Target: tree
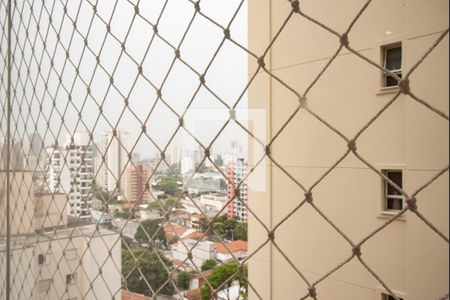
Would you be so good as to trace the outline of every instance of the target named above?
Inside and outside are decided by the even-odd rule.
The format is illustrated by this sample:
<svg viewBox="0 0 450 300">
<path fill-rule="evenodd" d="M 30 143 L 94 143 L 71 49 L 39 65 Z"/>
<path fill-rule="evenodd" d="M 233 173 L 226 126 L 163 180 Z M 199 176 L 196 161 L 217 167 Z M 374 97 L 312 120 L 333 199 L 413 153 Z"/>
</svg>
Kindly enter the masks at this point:
<svg viewBox="0 0 450 300">
<path fill-rule="evenodd" d="M 215 260 L 211 259 L 207 260 L 206 260 L 201 267 L 201 271 L 203 272 L 213 269 L 216 265 L 217 267 L 217 262 Z"/>
<path fill-rule="evenodd" d="M 190 286 L 190 282 L 192 278 L 192 277 L 191 273 L 187 272 L 179 272 L 177 276 L 177 284 L 180 288 L 184 290 L 188 290 Z"/>
<path fill-rule="evenodd" d="M 236 240 L 240 240 L 247 241 L 248 239 L 248 223 L 237 223 L 234 229 L 234 239 Z"/>
<path fill-rule="evenodd" d="M 148 237 L 153 238 L 153 241 L 163 243 L 164 245 L 166 244 L 166 240 L 164 230 L 159 230 L 160 226 L 157 221 L 151 220 L 146 220 L 141 223 L 142 226 L 139 226 L 135 235 L 135 238 L 138 242 L 152 244 Z M 156 237 L 153 237 L 155 234 L 156 233 Z"/>
<path fill-rule="evenodd" d="M 153 202 L 148 205 L 148 209 L 153 210 L 159 211 L 162 214 L 164 214 L 170 210 L 174 206 L 175 209 L 183 209 L 184 207 L 181 203 L 177 202 L 177 199 L 173 199 L 162 200 L 158 200 Z"/>
<path fill-rule="evenodd" d="M 247 266 L 244 266 L 243 273 L 239 272 L 239 265 L 237 263 L 233 263 L 229 264 L 224 264 L 217 266 L 213 269 L 212 275 L 208 279 L 211 288 L 206 281 L 201 289 L 201 300 L 210 300 L 213 292 L 212 287 L 214 290 L 220 288 L 220 290 L 225 290 L 227 293 L 228 299 L 230 299 L 229 290 L 234 284 L 239 284 L 240 295 L 245 299 L 248 293 L 248 283 L 245 278 L 247 277 L 248 271 Z"/>
<path fill-rule="evenodd" d="M 174 196 L 178 195 L 180 191 L 178 185 L 177 181 L 175 178 L 171 177 L 162 177 L 160 181 L 155 187 L 156 190 L 162 191 L 167 194 L 173 196 Z"/>
<path fill-rule="evenodd" d="M 165 267 L 170 268 L 171 264 L 164 256 L 163 254 L 159 254 L 164 266 L 155 253 L 138 248 L 134 248 L 130 250 L 122 250 L 122 272 L 124 277 L 126 278 L 125 287 L 129 290 L 136 293 L 152 296 L 152 293 L 150 287 L 155 291 L 159 289 L 164 285 L 161 291 L 162 294 L 173 295 L 175 291 L 172 281 L 165 284 L 169 277 L 169 275 Z"/>
</svg>

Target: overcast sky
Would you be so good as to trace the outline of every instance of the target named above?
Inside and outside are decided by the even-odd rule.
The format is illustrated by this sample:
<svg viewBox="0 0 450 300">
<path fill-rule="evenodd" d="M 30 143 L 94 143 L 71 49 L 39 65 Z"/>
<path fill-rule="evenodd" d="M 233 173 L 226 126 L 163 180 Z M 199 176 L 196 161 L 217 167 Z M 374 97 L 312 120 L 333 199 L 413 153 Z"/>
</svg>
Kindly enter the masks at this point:
<svg viewBox="0 0 450 300">
<path fill-rule="evenodd" d="M 20 62 L 20 48 L 16 47 L 14 76 L 20 68 L 20 78 L 16 94 L 15 113 L 18 114 L 18 107 L 28 107 L 27 101 L 32 102 L 32 117 L 38 124 L 38 130 L 41 135 L 46 133 L 46 143 L 56 140 L 47 128 L 57 135 L 60 142 L 64 142 L 67 131 L 73 131 L 78 122 L 78 129 L 93 131 L 96 140 L 102 131 L 110 129 L 108 122 L 130 133 L 129 145 L 135 144 L 144 121 L 157 98 L 156 90 L 142 76 L 135 82 L 139 70 L 131 58 L 122 53 L 120 42 L 107 33 L 107 29 L 100 17 L 107 21 L 111 18 L 116 0 L 97 0 L 97 16 L 91 7 L 94 0 L 67 0 L 67 14 L 64 14 L 62 1 L 45 1 L 44 11 L 41 1 L 34 1 L 33 12 L 36 19 L 42 14 L 38 39 L 34 44 L 36 33 L 36 21 L 33 17 L 28 30 L 30 38 L 34 45 L 34 52 L 28 39 L 26 43 L 25 24 L 16 21 L 14 26 L 19 38 L 19 43 L 24 52 L 25 61 Z M 144 59 L 144 55 L 153 36 L 153 28 L 140 17 L 133 18 L 135 10 L 130 1 L 118 0 L 111 22 L 111 33 L 125 44 L 126 50 L 134 60 L 142 63 L 143 73 L 155 86 L 160 87 L 175 56 L 173 49 L 156 36 Z M 230 106 L 236 101 L 246 85 L 247 77 L 247 54 L 227 40 L 206 75 L 206 84 Z M 180 48 L 182 58 L 199 73 L 204 73 L 205 69 L 223 38 L 223 31 L 198 14 Z M 186 114 L 188 126 L 203 143 L 207 144 L 225 122 L 219 118 L 227 118 L 229 112 L 206 88 L 201 88 L 194 100 L 191 113 Z M 162 89 L 162 97 L 177 112 L 181 114 L 193 96 L 199 84 L 199 77 L 182 63 L 177 60 Z M 158 24 L 159 33 L 172 45 L 178 46 L 195 11 L 193 4 L 186 0 L 169 0 Z M 158 145 L 165 145 L 178 125 L 177 117 L 160 101 L 147 122 L 148 133 Z M 201 0 L 201 11 L 224 26 L 228 25 L 241 0 Z M 247 46 L 247 7 L 245 3 L 231 26 L 231 36 L 243 46 Z M 138 2 L 140 15 L 155 25 L 164 6 L 164 0 L 143 0 Z M 224 134 L 216 145 L 216 152 L 224 151 L 232 140 L 239 140 L 245 147 L 247 136 L 233 125 Z M 146 138 L 142 138 L 135 149 L 144 157 L 152 156 L 156 150 Z M 20 130 L 26 122 L 28 132 L 32 132 L 34 125 L 31 119 L 23 118 L 16 130 Z M 95 102 L 100 103 L 104 100 L 103 111 L 106 117 L 101 117 L 96 125 L 99 109 Z M 22 11 L 23 20 L 29 20 L 30 10 L 26 1 Z M 76 65 L 80 62 L 79 75 L 76 75 L 76 68 L 69 62 L 65 62 L 66 52 L 67 48 L 72 63 Z M 124 101 L 122 95 L 128 96 L 130 109 L 123 113 Z M 207 121 L 200 123 L 190 121 L 203 115 Z M 42 56 L 42 39 L 46 39 L 46 53 Z M 110 76 L 114 71 L 114 87 L 109 88 Z M 51 64 L 48 55 L 54 56 L 54 68 L 49 72 Z M 84 124 L 80 124 L 77 109 L 83 108 L 81 115 Z M 87 96 L 86 83 L 90 82 L 91 96 Z M 49 13 L 52 18 L 52 25 L 47 32 Z M 89 47 L 92 51 L 83 48 L 86 35 Z M 96 55 L 100 57 L 101 69 L 96 62 Z M 245 108 L 247 104 L 246 96 L 240 107 Z M 42 77 L 38 76 L 38 61 L 41 68 Z M 59 112 L 52 109 L 54 99 Z M 75 18 L 78 32 L 74 31 L 73 22 Z M 39 113 L 39 101 L 42 101 L 42 114 Z M 27 65 L 30 69 L 30 77 L 27 81 Z M 58 44 L 56 32 L 60 32 L 60 41 Z M 62 74 L 61 85 L 57 74 Z M 37 88 L 33 97 L 33 86 Z M 65 126 L 59 133 L 63 121 Z M 45 83 L 49 89 L 45 93 Z M 64 119 L 59 115 L 65 112 Z M 69 104 L 69 92 L 72 100 Z"/>
</svg>

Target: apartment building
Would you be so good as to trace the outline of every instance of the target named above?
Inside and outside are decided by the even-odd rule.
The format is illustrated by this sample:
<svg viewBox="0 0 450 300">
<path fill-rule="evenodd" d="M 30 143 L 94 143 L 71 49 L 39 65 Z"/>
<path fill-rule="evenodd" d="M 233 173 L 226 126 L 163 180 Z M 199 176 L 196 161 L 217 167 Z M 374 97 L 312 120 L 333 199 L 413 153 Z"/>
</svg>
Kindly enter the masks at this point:
<svg viewBox="0 0 450 300">
<path fill-rule="evenodd" d="M 97 162 L 99 171 L 96 180 L 100 187 L 106 191 L 120 193 L 124 193 L 124 176 L 123 171 L 126 169 L 129 158 L 126 148 L 128 144 L 128 138 L 129 134 L 126 132 L 118 130 L 106 131 L 102 133 L 100 143 L 100 151 Z"/>
<path fill-rule="evenodd" d="M 89 134 L 86 132 L 76 132 L 74 137 L 68 136 L 66 144 L 62 146 L 51 146 L 46 149 L 49 159 L 49 164 L 47 168 L 47 179 L 49 192 L 54 193 L 64 193 L 68 195 L 69 201 L 68 214 L 73 217 L 83 219 L 89 219 L 92 208 L 92 187 L 94 167 L 94 162 L 92 152 L 92 148 L 89 144 Z"/>
<path fill-rule="evenodd" d="M 227 214 L 229 219 L 235 218 L 242 222 L 247 222 L 248 216 L 248 210 L 246 205 L 248 202 L 248 182 L 243 180 L 247 177 L 247 163 L 242 157 L 231 162 L 227 166 L 227 177 L 228 185 L 227 187 L 228 201 L 232 201 L 228 205 L 227 210 Z M 239 192 L 238 197 L 235 197 L 237 189 Z"/>
<path fill-rule="evenodd" d="M 63 194 L 52 194 L 41 192 L 34 187 L 32 172 L 15 172 L 13 176 L 11 194 L 11 207 L 16 208 L 11 211 L 11 271 L 12 280 L 11 299 L 28 299 L 38 300 L 49 299 L 120 299 L 121 273 L 121 245 L 116 241 L 120 238 L 118 234 L 105 228 L 94 225 L 75 227 L 68 226 L 67 215 L 63 213 L 67 202 L 67 196 Z M 6 239 L 0 238 L 0 270 L 6 270 Z M 0 222 L 2 230 L 0 236 L 5 236 L 5 198 L 3 195 L 0 199 Z M 0 272 L 0 290 L 4 289 L 6 272 Z M 5 175 L 1 174 L 2 192 L 5 187 Z M 99 270 L 108 275 L 107 279 L 98 276 Z"/>
<path fill-rule="evenodd" d="M 337 36 L 297 13 L 282 27 L 297 2 L 260 0 L 249 2 L 249 50 L 261 56 L 272 40 L 277 38 L 264 60 L 265 66 L 277 79 L 261 71 L 250 86 L 249 101 L 251 109 L 265 109 L 267 113 L 267 141 L 278 136 L 270 149 L 271 156 L 278 166 L 267 160 L 258 167 L 267 170 L 266 191 L 249 189 L 249 197 L 259 200 L 250 202 L 250 207 L 270 229 L 276 228 L 273 238 L 278 246 L 299 272 L 311 283 L 321 279 L 315 290 L 318 299 L 377 300 L 393 299 L 379 281 L 355 258 L 340 267 L 352 254 L 352 247 L 309 202 L 298 208 L 306 194 L 292 178 L 312 192 L 309 200 L 351 240 L 357 243 L 392 219 L 407 203 L 400 193 L 352 153 L 347 156 L 328 174 L 327 173 L 348 149 L 347 143 L 320 120 L 302 108 L 282 131 L 282 129 L 299 105 L 299 97 L 279 82 L 287 84 L 302 95 L 309 89 L 306 99 L 301 99 L 317 116 L 351 139 L 395 97 L 400 88 L 393 78 L 344 48 L 313 86 L 314 81 L 334 55 L 341 42 Z M 396 184 L 411 195 L 448 165 L 448 121 L 405 94 L 400 94 L 397 100 L 378 116 L 356 141 L 357 153 Z M 372 237 L 361 248 L 362 258 L 397 296 L 405 300 L 441 299 L 449 291 L 448 244 L 412 212 L 408 211 Z M 449 1 L 393 0 L 372 1 L 354 25 L 348 36 L 351 47 L 361 55 L 403 77 L 448 28 Z M 250 259 L 249 268 L 250 280 L 261 297 L 250 291 L 250 299 L 298 299 L 308 294 L 308 286 L 273 243 L 269 243 Z M 448 34 L 410 77 L 410 89 L 423 100 L 448 115 L 449 81 Z M 344 33 L 367 1 L 300 1 L 300 11 L 340 33 Z M 416 196 L 419 212 L 448 237 L 448 171 Z M 268 234 L 253 216 L 249 216 L 249 254 L 253 252 L 268 239 Z M 257 155 L 259 145 L 250 138 L 250 166 L 254 166 L 264 152 Z M 258 60 L 249 57 L 249 72 L 251 77 L 257 68 Z"/>
<path fill-rule="evenodd" d="M 124 195 L 126 199 L 129 203 L 139 204 L 143 204 L 150 203 L 153 199 L 151 193 L 152 192 L 150 179 L 153 173 L 152 166 L 145 164 L 134 163 L 127 168 L 125 172 L 124 187 Z"/>
</svg>

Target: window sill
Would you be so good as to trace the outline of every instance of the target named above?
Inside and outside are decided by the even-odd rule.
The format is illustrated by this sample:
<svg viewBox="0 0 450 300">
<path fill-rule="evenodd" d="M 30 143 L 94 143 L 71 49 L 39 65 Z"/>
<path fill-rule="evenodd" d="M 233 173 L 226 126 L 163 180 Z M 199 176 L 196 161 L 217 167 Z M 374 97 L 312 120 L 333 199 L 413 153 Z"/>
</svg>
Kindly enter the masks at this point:
<svg viewBox="0 0 450 300">
<path fill-rule="evenodd" d="M 394 86 L 390 87 L 381 87 L 379 91 L 376 95 L 383 95 L 394 94 L 398 92 L 399 91 L 399 87 L 397 86 Z"/>
<path fill-rule="evenodd" d="M 379 219 L 390 220 L 395 217 L 398 213 L 399 212 L 389 211 L 382 211 L 378 216 Z M 395 220 L 396 221 L 406 222 L 407 220 L 405 214 L 404 214 Z"/>
</svg>

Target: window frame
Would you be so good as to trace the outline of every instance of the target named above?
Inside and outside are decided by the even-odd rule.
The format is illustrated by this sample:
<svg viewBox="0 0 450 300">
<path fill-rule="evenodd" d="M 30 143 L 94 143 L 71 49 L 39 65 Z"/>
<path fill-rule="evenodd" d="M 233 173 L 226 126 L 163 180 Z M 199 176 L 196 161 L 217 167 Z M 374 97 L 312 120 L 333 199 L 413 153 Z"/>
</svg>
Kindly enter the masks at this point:
<svg viewBox="0 0 450 300">
<path fill-rule="evenodd" d="M 73 249 L 68 249 L 64 251 L 64 256 L 67 261 L 72 261 L 77 259 L 78 257 L 78 252 L 77 248 L 71 248 Z M 68 254 L 70 253 L 74 253 L 74 255 L 72 256 Z"/>
<path fill-rule="evenodd" d="M 51 288 L 53 281 L 52 279 L 41 279 L 43 280 L 39 280 L 37 286 L 39 292 L 42 293 L 48 293 L 48 292 Z M 48 285 L 48 287 L 46 287 L 44 290 L 43 285 L 45 282 L 46 286 Z"/>
<path fill-rule="evenodd" d="M 46 253 L 40 253 L 42 254 L 38 254 L 37 258 L 37 262 L 39 266 L 49 265 L 50 263 L 50 254 Z M 41 264 L 40 261 L 40 257 L 43 257 L 43 261 Z"/>
<path fill-rule="evenodd" d="M 381 57 L 382 57 L 381 61 L 383 68 L 388 69 L 387 67 L 388 51 L 392 49 L 399 48 L 401 49 L 401 65 L 400 69 L 390 70 L 393 73 L 402 77 L 403 73 L 403 63 L 404 59 L 403 50 L 403 45 L 401 41 L 397 41 L 397 42 L 381 45 Z M 382 89 L 398 89 L 398 84 L 394 85 L 388 85 L 387 79 L 391 76 L 387 73 L 383 71 L 382 74 L 381 85 Z"/>
<path fill-rule="evenodd" d="M 382 208 L 383 212 L 396 214 L 397 213 L 401 211 L 405 208 L 405 199 L 403 195 L 390 195 L 388 191 L 389 187 L 389 183 L 383 178 L 382 179 L 382 187 L 383 193 Z M 399 172 L 402 176 L 401 188 L 403 189 L 404 185 L 404 175 L 405 173 L 403 169 L 395 168 L 390 168 L 388 169 L 383 169 L 381 170 L 382 174 L 388 178 L 389 178 L 389 173 Z M 401 209 L 389 209 L 388 206 L 388 201 L 389 199 L 393 199 L 400 200 L 402 205 Z"/>
<path fill-rule="evenodd" d="M 380 286 L 377 286 L 376 289 L 376 295 L 375 300 L 385 300 L 386 298 L 386 296 L 390 296 L 389 292 L 384 288 Z M 408 300 L 408 296 L 405 292 L 401 292 L 395 289 L 392 289 L 392 292 L 397 296 L 404 300 Z"/>
<path fill-rule="evenodd" d="M 66 285 L 75 285 L 77 284 L 77 280 L 78 278 L 77 273 L 73 273 L 69 274 L 66 274 Z"/>
</svg>

